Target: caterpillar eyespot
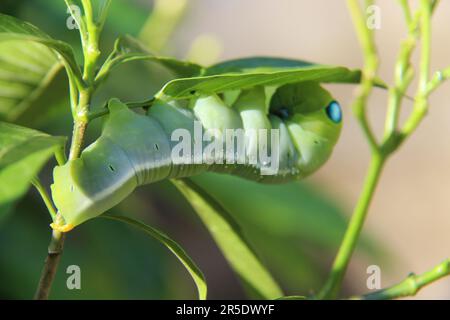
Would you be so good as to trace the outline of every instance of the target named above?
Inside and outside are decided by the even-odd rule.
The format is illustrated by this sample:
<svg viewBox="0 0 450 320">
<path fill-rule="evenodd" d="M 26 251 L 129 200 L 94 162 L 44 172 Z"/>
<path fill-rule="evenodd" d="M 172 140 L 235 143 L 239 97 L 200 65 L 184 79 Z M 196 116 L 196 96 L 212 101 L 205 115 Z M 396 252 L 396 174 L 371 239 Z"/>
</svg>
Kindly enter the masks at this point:
<svg viewBox="0 0 450 320">
<path fill-rule="evenodd" d="M 139 186 L 167 179 L 186 177 L 210 171 L 232 174 L 263 183 L 280 183 L 301 179 L 317 170 L 327 161 L 338 139 L 342 125 L 342 113 L 339 105 L 321 85 L 312 81 L 280 86 L 270 99 L 268 111 L 264 87 L 259 87 L 243 90 L 230 107 L 217 95 L 199 96 L 183 107 L 176 101 L 168 102 L 156 101 L 145 115 L 135 113 L 117 99 L 111 100 L 108 107 L 110 111 L 100 137 L 83 151 L 80 158 L 55 168 L 52 189 L 53 200 L 65 222 L 52 226 L 64 232 L 110 209 L 119 203 Z M 230 130 L 234 132 L 244 132 L 244 149 L 239 142 L 238 135 L 227 136 Z M 277 139 L 263 137 L 262 132 L 277 132 Z M 278 164 L 270 174 L 265 173 L 273 165 L 274 161 Z M 203 139 L 196 134 L 198 130 L 205 131 Z M 264 150 L 254 158 L 254 151 Z M 226 160 L 222 163 L 217 161 L 221 156 Z M 200 147 L 200 156 L 194 151 Z M 257 132 L 253 136 L 247 132 Z"/>
<path fill-rule="evenodd" d="M 336 123 L 340 123 L 342 120 L 342 111 L 340 106 L 338 102 L 334 101 L 332 101 L 328 106 L 326 109 L 326 112 L 328 116 L 330 119 L 331 120 Z"/>
</svg>

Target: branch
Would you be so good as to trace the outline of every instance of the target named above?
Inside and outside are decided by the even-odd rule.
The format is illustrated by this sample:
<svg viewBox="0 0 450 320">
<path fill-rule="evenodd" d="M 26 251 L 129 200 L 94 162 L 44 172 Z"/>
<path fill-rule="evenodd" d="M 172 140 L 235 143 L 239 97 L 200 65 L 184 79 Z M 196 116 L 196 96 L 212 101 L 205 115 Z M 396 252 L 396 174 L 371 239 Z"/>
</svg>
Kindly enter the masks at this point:
<svg viewBox="0 0 450 320">
<path fill-rule="evenodd" d="M 447 67 L 447 68 L 441 71 L 436 72 L 428 84 L 427 92 L 427 96 L 431 95 L 440 85 L 449 79 L 450 79 L 450 67 Z"/>
<path fill-rule="evenodd" d="M 364 184 L 363 190 L 360 196 L 351 218 L 343 239 L 336 256 L 329 276 L 324 286 L 318 295 L 318 299 L 333 299 L 337 297 L 350 260 L 355 248 L 372 200 L 384 165 L 385 159 L 379 155 L 373 155 Z"/>
<path fill-rule="evenodd" d="M 83 79 L 86 83 L 86 86 L 75 88 L 73 83 L 70 83 L 70 97 L 74 122 L 73 133 L 69 155 L 69 161 L 80 157 L 86 130 L 89 122 L 88 116 L 92 97 L 95 90 L 94 83 L 96 66 L 100 55 L 99 46 L 99 40 L 102 25 L 98 26 L 95 20 L 91 0 L 82 0 L 85 17 L 81 18 L 74 17 L 77 21 L 80 27 L 84 58 L 84 66 Z M 63 232 L 53 229 L 52 236 L 48 249 L 48 253 L 34 299 L 48 299 L 51 287 L 58 267 L 64 244 L 65 236 Z M 64 230 L 65 223 L 63 217 L 59 214 L 55 214 L 53 225 L 58 226 L 60 230 Z M 74 4 L 73 0 L 64 0 L 69 7 Z M 107 5 L 102 14 L 102 19 L 106 17 Z M 64 158 L 59 152 L 58 158 L 60 162 Z M 71 11 L 73 16 L 76 15 Z"/>
<path fill-rule="evenodd" d="M 92 6 L 91 0 L 81 0 L 83 5 L 84 13 L 85 15 L 84 20 L 86 24 L 87 34 L 87 42 L 83 43 L 84 63 L 84 67 L 83 78 L 91 87 L 95 79 L 95 75 L 97 63 L 100 56 L 99 42 L 100 34 L 100 26 L 97 25 Z"/>
<path fill-rule="evenodd" d="M 402 8 L 407 25 L 410 25 L 412 19 L 412 15 L 410 6 L 408 0 L 399 0 L 400 5 Z"/>
<path fill-rule="evenodd" d="M 422 44 L 421 49 L 420 67 L 419 84 L 415 98 L 415 101 L 413 111 L 405 123 L 400 133 L 401 141 L 402 142 L 414 132 L 425 116 L 428 110 L 429 85 L 430 67 L 431 37 L 431 18 L 432 12 L 437 1 L 421 0 L 420 3 L 420 36 Z"/>
<path fill-rule="evenodd" d="M 349 263 L 355 248 L 372 200 L 385 162 L 385 158 L 382 153 L 379 145 L 372 130 L 369 125 L 366 112 L 367 102 L 374 86 L 374 81 L 378 67 L 378 58 L 373 31 L 366 26 L 366 18 L 358 0 L 347 0 L 347 4 L 351 14 L 364 55 L 365 65 L 363 71 L 363 75 L 353 107 L 354 113 L 362 128 L 372 152 L 372 159 L 365 179 L 364 186 L 354 210 L 340 247 L 333 263 L 332 269 L 323 287 L 318 295 L 318 299 L 334 299 L 338 294 Z M 366 1 L 366 7 L 371 5 L 374 1 Z"/>
<path fill-rule="evenodd" d="M 386 289 L 379 290 L 379 291 L 363 295 L 363 296 L 352 297 L 352 299 L 367 300 L 386 300 L 399 298 L 404 297 L 412 296 L 416 295 L 419 290 L 428 285 L 432 283 L 445 277 L 450 275 L 450 259 L 448 259 L 443 262 L 435 267 L 431 270 L 424 273 L 420 275 L 411 274 L 404 280 L 400 283 Z"/>
<path fill-rule="evenodd" d="M 402 101 L 414 77 L 414 70 L 411 61 L 412 54 L 417 45 L 418 40 L 420 35 L 418 31 L 420 23 L 420 10 L 417 11 L 412 18 L 410 7 L 407 0 L 402 0 L 400 3 L 402 7 L 408 29 L 408 34 L 405 40 L 402 42 L 395 66 L 395 76 L 394 74 L 395 83 L 394 87 L 390 89 L 389 94 L 388 109 L 385 122 L 385 135 L 383 143 L 385 143 L 392 138 L 393 135 L 397 134 L 397 129 Z"/>
<path fill-rule="evenodd" d="M 376 151 L 379 147 L 372 129 L 367 118 L 366 105 L 373 88 L 378 67 L 378 57 L 374 37 L 373 30 L 367 27 L 365 15 L 357 0 L 347 0 L 347 4 L 353 21 L 364 56 L 365 64 L 362 74 L 362 78 L 361 83 L 357 90 L 357 95 L 352 107 L 355 116 L 359 122 L 362 129 L 370 146 L 372 151 Z M 373 1 L 367 1 L 367 7 L 373 3 Z"/>
<path fill-rule="evenodd" d="M 65 234 L 55 230 L 52 232 L 52 236 L 50 244 L 48 248 L 48 254 L 45 261 L 44 268 L 42 272 L 38 287 L 34 297 L 35 300 L 47 300 L 49 296 L 51 287 L 57 270 L 63 249 L 64 242 L 65 238 Z"/>
</svg>

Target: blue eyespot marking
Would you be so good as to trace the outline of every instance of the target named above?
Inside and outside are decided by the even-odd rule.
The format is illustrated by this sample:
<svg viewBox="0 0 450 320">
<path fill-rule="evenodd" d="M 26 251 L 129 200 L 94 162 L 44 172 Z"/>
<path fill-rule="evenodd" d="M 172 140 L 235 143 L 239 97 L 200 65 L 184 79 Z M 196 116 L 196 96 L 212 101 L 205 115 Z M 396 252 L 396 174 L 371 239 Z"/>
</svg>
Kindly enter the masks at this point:
<svg viewBox="0 0 450 320">
<path fill-rule="evenodd" d="M 335 123 L 340 123 L 342 120 L 342 111 L 340 106 L 338 102 L 334 101 L 333 101 L 327 106 L 326 111 L 328 118 L 334 122 Z"/>
</svg>

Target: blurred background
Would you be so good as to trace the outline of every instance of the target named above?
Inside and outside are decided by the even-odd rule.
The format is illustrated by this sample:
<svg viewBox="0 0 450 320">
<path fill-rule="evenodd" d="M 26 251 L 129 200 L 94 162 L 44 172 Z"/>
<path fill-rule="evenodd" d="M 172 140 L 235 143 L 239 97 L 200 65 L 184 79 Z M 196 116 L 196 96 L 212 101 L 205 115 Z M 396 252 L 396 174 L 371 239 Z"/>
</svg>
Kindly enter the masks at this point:
<svg viewBox="0 0 450 320">
<path fill-rule="evenodd" d="M 193 60 L 206 65 L 222 60 L 256 55 L 278 56 L 357 68 L 362 66 L 361 54 L 344 1 L 268 0 L 159 0 L 114 0 L 103 37 L 102 52 L 109 52 L 117 35 L 127 33 L 138 37 L 157 53 Z M 194 179 L 209 190 L 231 213 L 241 226 L 263 261 L 288 294 L 306 294 L 319 289 L 325 278 L 360 190 L 369 158 L 368 146 L 352 116 L 350 108 L 354 85 L 331 85 L 330 89 L 344 107 L 345 123 L 342 136 L 330 161 L 317 173 L 303 182 L 280 186 L 262 186 L 229 176 L 205 175 Z M 382 287 L 399 282 L 411 272 L 421 273 L 447 258 L 450 252 L 450 124 L 450 84 L 445 84 L 432 96 L 430 113 L 416 133 L 389 162 L 384 172 L 364 229 L 364 235 L 345 279 L 345 294 L 366 293 L 367 266 L 380 266 Z M 185 270 L 173 256 L 158 243 L 132 229 L 107 220 L 95 219 L 70 232 L 51 298 L 60 299 L 195 299 L 195 288 Z M 209 284 L 209 299 L 233 299 L 246 298 L 244 291 L 210 236 L 186 202 L 169 183 L 162 182 L 141 189 L 112 211 L 134 215 L 163 230 L 180 243 L 203 270 Z M 0 221 L 0 298 L 31 298 L 38 282 L 49 239 L 49 219 L 35 191 L 31 190 L 17 205 L 14 211 Z M 141 100 L 152 96 L 172 75 L 150 63 L 135 62 L 116 70 L 96 97 L 98 104 L 112 96 L 127 100 Z M 54 37 L 67 41 L 79 49 L 78 32 L 65 26 L 68 16 L 63 0 L 1 0 L 0 12 L 10 14 L 33 23 Z M 70 135 L 71 122 L 68 104 L 65 77 L 62 73 L 53 81 L 50 93 L 52 99 L 39 102 L 43 109 L 25 110 L 15 121 L 54 134 Z M 381 60 L 380 76 L 390 84 L 400 39 L 406 34 L 401 11 L 394 0 L 380 0 L 381 24 L 377 37 Z M 432 69 L 437 70 L 450 65 L 450 2 L 442 1 L 434 19 Z M 382 132 L 387 92 L 377 89 L 370 103 L 370 117 L 378 132 Z M 450 279 L 446 278 L 422 290 L 416 297 L 423 299 L 450 299 Z M 80 265 L 82 274 L 82 290 L 68 291 L 65 284 L 67 265 Z M 89 130 L 89 141 L 94 140 L 102 123 L 98 120 Z M 50 165 L 40 175 L 48 186 L 51 182 Z M 406 101 L 403 111 L 408 112 L 412 104 Z"/>
</svg>

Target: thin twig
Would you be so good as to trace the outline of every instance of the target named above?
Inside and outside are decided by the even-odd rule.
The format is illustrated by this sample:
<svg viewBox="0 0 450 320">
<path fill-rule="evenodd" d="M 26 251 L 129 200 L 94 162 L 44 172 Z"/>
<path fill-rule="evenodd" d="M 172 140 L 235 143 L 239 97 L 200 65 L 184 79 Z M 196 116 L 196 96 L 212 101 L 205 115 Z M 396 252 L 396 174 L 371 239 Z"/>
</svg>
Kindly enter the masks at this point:
<svg viewBox="0 0 450 320">
<path fill-rule="evenodd" d="M 148 110 L 153 104 L 155 100 L 154 98 L 148 100 L 140 102 L 130 102 L 125 104 L 131 109 L 135 109 L 142 108 L 146 110 Z M 109 110 L 106 104 L 104 107 L 98 110 L 90 112 L 88 116 L 89 121 L 102 117 L 108 114 L 109 114 Z"/>
<path fill-rule="evenodd" d="M 55 208 L 47 191 L 43 185 L 38 177 L 34 177 L 32 181 L 32 184 L 36 189 L 39 193 L 42 199 L 46 206 L 48 211 L 51 216 L 53 222 L 56 218 L 57 213 Z"/>
<path fill-rule="evenodd" d="M 406 279 L 399 283 L 391 287 L 361 296 L 352 297 L 352 299 L 369 300 L 386 300 L 399 298 L 404 297 L 412 296 L 416 295 L 419 290 L 428 285 L 432 283 L 445 277 L 450 275 L 450 259 L 447 259 L 432 269 L 420 275 L 410 274 Z"/>
<path fill-rule="evenodd" d="M 416 12 L 413 19 L 411 16 L 409 5 L 406 1 L 399 1 L 401 2 L 408 28 L 408 34 L 406 39 L 402 42 L 395 66 L 395 76 L 394 74 L 395 83 L 394 87 L 389 90 L 388 109 L 385 122 L 385 142 L 392 138 L 392 135 L 397 133 L 399 118 L 402 102 L 411 83 L 414 77 L 414 70 L 411 61 L 411 57 L 417 44 L 418 39 L 420 35 L 418 31 L 420 23 L 420 9 Z"/>
<path fill-rule="evenodd" d="M 414 132 L 425 116 L 428 110 L 429 84 L 430 69 L 431 35 L 431 27 L 432 1 L 428 0 L 421 0 L 420 5 L 420 16 L 421 20 L 420 27 L 421 49 L 419 84 L 417 91 L 413 110 L 400 132 L 402 142 Z"/>
<path fill-rule="evenodd" d="M 347 0 L 348 7 L 351 14 L 362 50 L 364 54 L 365 66 L 363 70 L 361 83 L 357 90 L 357 95 L 353 104 L 352 108 L 356 118 L 358 119 L 360 125 L 372 151 L 376 151 L 379 147 L 374 133 L 368 121 L 366 109 L 367 101 L 373 89 L 378 67 L 378 59 L 376 46 L 375 44 L 373 30 L 367 27 L 366 22 L 366 18 L 357 0 Z M 368 1 L 368 6 L 374 2 L 372 1 Z"/>
</svg>

